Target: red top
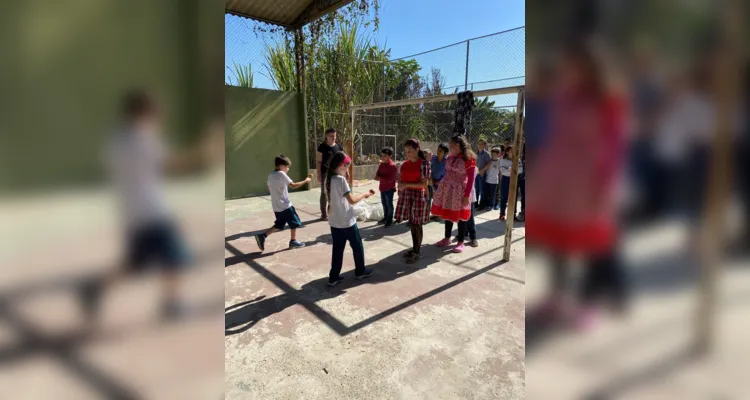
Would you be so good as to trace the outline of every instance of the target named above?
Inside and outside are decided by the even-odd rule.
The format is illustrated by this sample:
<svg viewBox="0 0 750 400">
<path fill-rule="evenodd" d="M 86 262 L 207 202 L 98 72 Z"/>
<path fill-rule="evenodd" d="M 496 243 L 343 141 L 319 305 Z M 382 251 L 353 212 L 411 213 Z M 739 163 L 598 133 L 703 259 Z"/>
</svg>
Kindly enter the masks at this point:
<svg viewBox="0 0 750 400">
<path fill-rule="evenodd" d="M 394 162 L 391 160 L 387 163 L 383 163 L 381 162 L 377 171 L 376 176 L 379 177 L 379 192 L 385 192 L 389 190 L 395 189 L 396 183 L 397 172 L 397 168 Z"/>
<path fill-rule="evenodd" d="M 527 242 L 544 246 L 553 251 L 568 253 L 580 252 L 589 254 L 610 251 L 616 244 L 618 233 L 616 215 L 617 208 L 616 197 L 625 152 L 624 137 L 627 122 L 628 104 L 625 98 L 618 94 L 612 94 L 601 99 L 583 93 L 565 92 L 555 97 L 552 103 L 548 142 L 535 156 L 533 164 L 534 178 L 529 180 L 527 186 L 528 197 L 526 219 Z M 572 153 L 575 161 L 570 162 Z"/>
<path fill-rule="evenodd" d="M 418 161 L 410 161 L 408 160 L 402 163 L 400 172 L 401 174 L 401 181 L 405 183 L 420 183 L 424 177 L 423 169 L 423 164 L 425 161 L 421 159 L 416 160 Z M 424 190 L 424 188 L 417 189 L 412 187 L 413 190 Z"/>
</svg>

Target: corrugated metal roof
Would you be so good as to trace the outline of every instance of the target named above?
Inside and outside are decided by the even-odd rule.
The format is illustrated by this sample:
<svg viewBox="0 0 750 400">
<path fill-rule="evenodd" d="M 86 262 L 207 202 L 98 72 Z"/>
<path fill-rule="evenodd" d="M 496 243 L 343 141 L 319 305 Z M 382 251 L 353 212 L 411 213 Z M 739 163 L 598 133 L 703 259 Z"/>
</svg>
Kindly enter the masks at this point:
<svg viewBox="0 0 750 400">
<path fill-rule="evenodd" d="M 231 14 L 287 27 L 291 27 L 307 23 L 350 3 L 353 0 L 225 0 L 225 12 Z"/>
</svg>

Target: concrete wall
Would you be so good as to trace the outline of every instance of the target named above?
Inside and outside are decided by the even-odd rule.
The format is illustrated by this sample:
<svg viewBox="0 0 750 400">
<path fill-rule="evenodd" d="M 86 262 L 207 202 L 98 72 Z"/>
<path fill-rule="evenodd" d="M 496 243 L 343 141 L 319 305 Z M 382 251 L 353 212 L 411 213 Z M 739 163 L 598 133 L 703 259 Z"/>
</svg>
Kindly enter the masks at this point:
<svg viewBox="0 0 750 400">
<path fill-rule="evenodd" d="M 274 158 L 282 153 L 291 159 L 290 178 L 295 181 L 304 180 L 307 174 L 307 156 L 303 97 L 297 93 L 258 89 L 252 89 L 226 86 L 225 91 L 225 125 L 226 139 L 225 184 L 225 198 L 230 199 L 268 194 L 266 183 L 268 174 L 274 169 Z"/>
</svg>

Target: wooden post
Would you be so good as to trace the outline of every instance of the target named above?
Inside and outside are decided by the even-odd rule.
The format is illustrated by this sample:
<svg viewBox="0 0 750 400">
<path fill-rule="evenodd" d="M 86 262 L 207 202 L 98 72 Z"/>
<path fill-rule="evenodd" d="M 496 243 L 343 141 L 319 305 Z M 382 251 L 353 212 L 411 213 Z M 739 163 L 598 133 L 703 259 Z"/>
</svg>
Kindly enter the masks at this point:
<svg viewBox="0 0 750 400">
<path fill-rule="evenodd" d="M 699 246 L 701 269 L 700 291 L 696 317 L 696 331 L 695 350 L 698 355 L 706 355 L 712 350 L 715 339 L 717 308 L 717 297 L 718 275 L 720 270 L 722 237 L 724 233 L 724 217 L 730 191 L 731 173 L 732 140 L 731 131 L 734 127 L 739 95 L 739 82 L 741 78 L 739 66 L 741 62 L 737 55 L 737 49 L 741 48 L 743 21 L 742 0 L 727 1 L 723 14 L 724 18 L 722 42 L 717 59 L 714 81 L 718 99 L 715 127 L 715 133 L 707 199 L 701 225 Z"/>
<path fill-rule="evenodd" d="M 354 178 L 353 173 L 354 161 L 355 157 L 354 152 L 354 141 L 355 119 L 355 110 L 353 109 L 350 111 L 351 115 L 351 127 L 349 144 L 348 149 L 349 155 L 352 159 L 352 162 L 349 167 L 349 184 L 353 189 L 353 182 Z"/>
<path fill-rule="evenodd" d="M 523 125 L 524 88 L 520 88 L 518 92 L 517 107 L 512 164 L 511 175 L 511 179 L 509 191 L 509 200 L 507 212 L 504 247 L 502 261 L 509 261 L 510 256 L 512 237 L 512 233 L 515 216 L 517 197 L 516 199 L 518 175 L 518 168 L 520 157 L 520 152 L 523 145 Z"/>
</svg>

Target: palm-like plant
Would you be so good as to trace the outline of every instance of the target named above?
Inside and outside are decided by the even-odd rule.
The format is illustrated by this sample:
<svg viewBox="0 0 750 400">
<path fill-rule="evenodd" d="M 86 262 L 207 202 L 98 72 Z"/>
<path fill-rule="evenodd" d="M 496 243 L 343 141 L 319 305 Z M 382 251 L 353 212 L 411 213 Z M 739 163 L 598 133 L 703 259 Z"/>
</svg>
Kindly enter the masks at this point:
<svg viewBox="0 0 750 400">
<path fill-rule="evenodd" d="M 278 90 L 285 91 L 294 91 L 296 87 L 296 78 L 294 56 L 292 47 L 286 40 L 272 45 L 267 46 L 266 61 L 265 67 L 267 72 L 266 76 L 270 79 Z"/>
<path fill-rule="evenodd" d="M 253 88 L 253 79 L 252 68 L 251 64 L 244 65 L 240 65 L 235 62 L 231 71 L 233 73 L 235 86 L 249 88 Z"/>
</svg>

